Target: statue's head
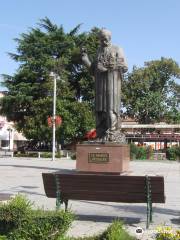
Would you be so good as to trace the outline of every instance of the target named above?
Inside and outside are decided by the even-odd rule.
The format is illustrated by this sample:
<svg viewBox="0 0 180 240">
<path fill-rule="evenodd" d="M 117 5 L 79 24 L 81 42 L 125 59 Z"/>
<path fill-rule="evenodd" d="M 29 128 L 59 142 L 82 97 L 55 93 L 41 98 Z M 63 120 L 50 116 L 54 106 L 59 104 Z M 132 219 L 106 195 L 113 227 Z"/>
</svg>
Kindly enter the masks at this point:
<svg viewBox="0 0 180 240">
<path fill-rule="evenodd" d="M 106 46 L 110 45 L 111 39 L 111 32 L 108 30 L 104 28 L 102 28 L 99 33 L 99 36 L 101 43 L 102 46 Z"/>
</svg>

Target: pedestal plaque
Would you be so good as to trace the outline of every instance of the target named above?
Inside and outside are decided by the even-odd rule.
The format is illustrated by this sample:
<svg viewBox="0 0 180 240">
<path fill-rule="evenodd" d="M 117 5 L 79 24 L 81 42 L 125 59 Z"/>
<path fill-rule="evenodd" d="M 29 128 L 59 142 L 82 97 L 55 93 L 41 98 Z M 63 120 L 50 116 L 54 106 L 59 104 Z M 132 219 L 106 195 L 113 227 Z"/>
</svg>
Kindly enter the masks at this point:
<svg viewBox="0 0 180 240">
<path fill-rule="evenodd" d="M 109 153 L 88 153 L 88 163 L 98 163 L 100 164 L 109 162 Z"/>
<path fill-rule="evenodd" d="M 114 173 L 117 174 L 128 171 L 129 167 L 130 156 L 130 152 L 129 145 L 125 144 L 118 144 L 114 143 L 100 144 L 94 143 L 92 144 L 78 144 L 77 147 L 77 156 L 76 167 L 77 171 L 84 172 L 110 173 Z"/>
</svg>

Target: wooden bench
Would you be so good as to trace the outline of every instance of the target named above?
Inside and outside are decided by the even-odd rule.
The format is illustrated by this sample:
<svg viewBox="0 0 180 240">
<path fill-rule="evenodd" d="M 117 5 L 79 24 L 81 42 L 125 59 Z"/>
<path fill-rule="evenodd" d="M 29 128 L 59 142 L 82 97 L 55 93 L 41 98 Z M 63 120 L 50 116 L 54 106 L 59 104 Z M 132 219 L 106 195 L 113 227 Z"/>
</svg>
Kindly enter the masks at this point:
<svg viewBox="0 0 180 240">
<path fill-rule="evenodd" d="M 126 176 L 114 175 L 92 174 L 81 174 L 75 173 L 71 174 L 51 173 L 42 173 L 43 180 L 45 192 L 47 197 L 52 198 L 56 198 L 56 205 L 58 209 L 61 203 L 65 203 L 65 210 L 68 206 L 68 200 L 81 200 L 98 201 L 113 202 L 136 203 L 147 203 L 147 229 L 149 226 L 149 224 L 152 220 L 152 203 L 165 203 L 164 188 L 164 178 L 161 176 Z"/>
</svg>

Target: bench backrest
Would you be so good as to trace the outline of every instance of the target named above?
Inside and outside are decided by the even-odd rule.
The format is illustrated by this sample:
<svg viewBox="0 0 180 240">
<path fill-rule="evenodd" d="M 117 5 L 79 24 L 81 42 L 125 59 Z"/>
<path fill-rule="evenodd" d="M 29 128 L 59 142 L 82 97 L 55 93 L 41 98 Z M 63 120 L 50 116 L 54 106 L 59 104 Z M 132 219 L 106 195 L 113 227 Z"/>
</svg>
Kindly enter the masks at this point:
<svg viewBox="0 0 180 240">
<path fill-rule="evenodd" d="M 95 174 L 72 174 L 50 173 L 43 173 L 42 175 L 43 177 L 44 187 L 47 197 L 52 198 L 56 198 L 57 192 L 57 187 L 60 192 L 61 198 L 65 199 L 82 200 L 103 201 L 116 202 L 139 203 L 143 203 L 147 202 L 147 193 L 146 195 L 147 180 L 146 176 L 127 176 Z M 165 203 L 164 188 L 164 178 L 161 176 L 149 176 L 148 178 L 150 183 L 152 202 L 161 203 Z"/>
</svg>

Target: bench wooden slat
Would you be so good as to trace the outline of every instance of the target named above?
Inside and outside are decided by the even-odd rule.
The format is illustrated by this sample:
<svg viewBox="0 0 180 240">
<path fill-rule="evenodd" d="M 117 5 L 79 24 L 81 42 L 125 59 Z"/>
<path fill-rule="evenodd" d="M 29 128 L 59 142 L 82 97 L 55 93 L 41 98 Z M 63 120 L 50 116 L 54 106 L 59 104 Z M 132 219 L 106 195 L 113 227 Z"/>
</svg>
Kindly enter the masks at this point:
<svg viewBox="0 0 180 240">
<path fill-rule="evenodd" d="M 74 191 L 68 192 L 62 192 L 61 196 L 63 199 L 82 200 L 89 200 L 94 199 L 92 200 L 96 201 L 123 202 L 138 202 L 145 203 L 147 200 L 146 195 L 143 193 L 136 193 L 136 196 L 134 193 L 130 193 L 132 194 L 126 192 L 117 194 L 117 192 L 100 192 L 78 191 L 72 192 Z M 164 199 L 161 194 L 152 194 L 152 202 L 157 203 L 164 203 Z M 56 192 L 52 191 L 48 191 L 47 197 L 54 198 L 56 197 Z"/>
<path fill-rule="evenodd" d="M 135 183 L 141 185 L 143 185 L 145 180 L 145 176 L 137 176 L 139 177 L 133 176 L 124 176 L 112 176 L 106 175 L 107 176 L 101 175 L 96 176 L 92 175 L 85 176 L 81 175 L 80 176 L 76 175 L 72 175 L 64 174 L 66 175 L 47 173 L 43 173 L 43 176 L 48 180 L 47 182 L 51 181 L 54 182 L 54 175 L 58 176 L 58 178 L 62 181 L 66 182 L 66 183 L 70 182 L 70 184 L 77 183 L 84 183 L 88 182 L 87 183 L 91 182 L 92 185 L 94 181 L 95 184 L 101 184 L 102 181 L 104 185 L 105 184 L 113 184 L 118 182 L 123 185 L 125 184 L 129 185 L 129 183 Z M 157 183 L 164 183 L 163 178 L 158 176 L 159 177 L 149 177 L 150 182 L 151 180 L 151 186 L 154 182 Z M 75 180 L 76 182 L 72 181 Z"/>
<path fill-rule="evenodd" d="M 84 194 L 73 194 L 66 193 L 68 194 L 63 194 L 63 198 L 69 200 L 67 199 L 76 200 L 81 200 L 98 201 L 114 202 L 135 203 L 146 203 L 147 201 L 146 196 L 140 195 L 123 195 L 115 196 L 115 197 L 112 195 L 107 196 L 107 194 L 103 194 L 96 196 L 98 195 L 93 195 L 86 193 L 86 195 Z M 158 196 L 153 198 L 152 202 L 161 203 L 162 203 L 162 200 L 160 196 Z"/>
<path fill-rule="evenodd" d="M 145 179 L 145 176 L 130 176 L 112 175 L 105 175 L 101 174 L 97 175 L 91 174 L 55 174 L 58 175 L 63 179 L 67 179 L 65 180 L 68 181 L 72 179 L 79 179 L 85 181 L 91 179 L 91 181 L 96 181 L 100 179 L 103 181 L 109 182 L 114 180 L 115 181 L 120 178 L 122 182 L 132 182 L 130 181 L 142 182 L 142 179 Z M 149 178 L 153 181 L 162 180 L 162 177 L 160 176 L 149 176 Z M 52 175 L 52 173 L 45 173 L 48 174 Z M 69 177 L 70 176 L 72 177 Z"/>
<path fill-rule="evenodd" d="M 63 184 L 70 185 L 85 184 L 83 185 L 88 184 L 90 184 L 99 186 L 104 185 L 113 185 L 113 184 L 117 185 L 115 184 L 124 185 L 122 186 L 126 185 L 126 186 L 134 184 L 135 185 L 140 186 L 144 186 L 145 182 L 145 179 L 141 180 L 141 182 L 137 181 L 133 181 L 133 179 L 130 181 L 122 181 L 119 179 L 114 180 L 116 181 L 104 181 L 100 179 L 101 180 L 97 179 L 99 180 L 94 180 L 90 179 L 85 181 L 84 179 L 82 180 L 72 178 L 71 180 L 67 181 L 66 179 L 59 177 L 59 178 Z M 151 185 L 153 185 L 155 182 L 156 186 L 158 184 L 163 184 L 163 182 L 158 180 L 154 181 L 149 180 L 151 181 Z"/>
<path fill-rule="evenodd" d="M 126 183 L 127 184 L 117 183 L 112 183 L 102 184 L 104 183 L 99 184 L 83 183 L 79 182 L 70 184 L 66 182 L 60 180 L 61 182 L 61 189 L 72 189 L 74 188 L 83 189 L 81 190 L 85 189 L 100 190 L 103 188 L 108 189 L 114 191 L 112 190 L 124 191 L 122 190 L 133 191 L 144 191 L 145 187 L 145 183 L 141 185 L 137 185 L 136 183 L 132 183 L 131 185 Z M 153 183 L 151 188 L 153 192 L 158 191 L 159 193 L 159 189 L 164 186 L 163 185 L 162 183 L 157 183 L 156 185 L 154 184 Z M 137 188 L 134 188 L 135 187 Z"/>
</svg>

